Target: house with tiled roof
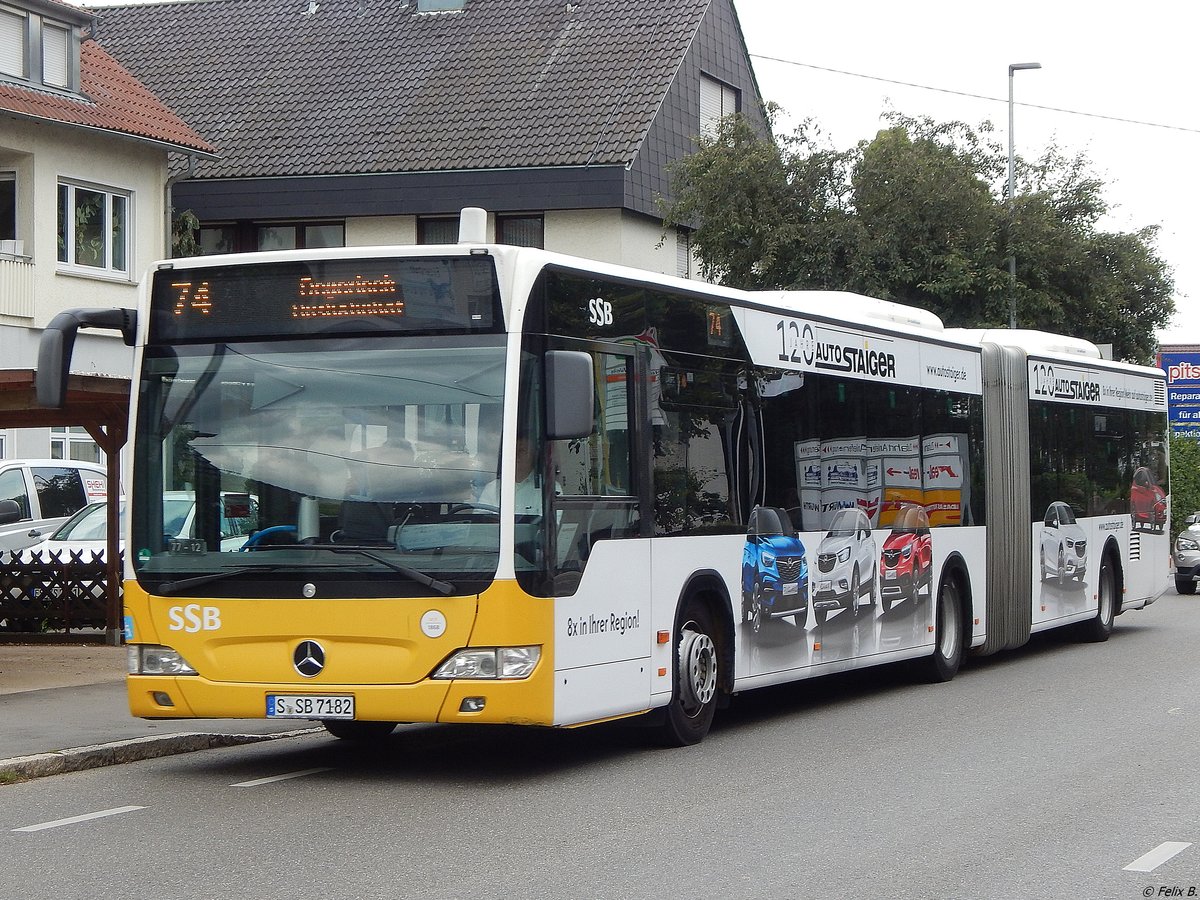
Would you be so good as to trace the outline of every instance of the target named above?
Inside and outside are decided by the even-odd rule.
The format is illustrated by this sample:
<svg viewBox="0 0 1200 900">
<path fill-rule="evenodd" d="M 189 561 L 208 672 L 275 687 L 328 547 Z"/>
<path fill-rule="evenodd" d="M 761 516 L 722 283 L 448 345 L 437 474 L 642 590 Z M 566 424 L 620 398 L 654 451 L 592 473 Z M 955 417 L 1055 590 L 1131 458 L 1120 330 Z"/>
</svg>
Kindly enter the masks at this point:
<svg viewBox="0 0 1200 900">
<path fill-rule="evenodd" d="M 81 306 L 136 306 L 138 282 L 149 264 L 167 254 L 168 156 L 174 152 L 212 159 L 217 150 L 93 39 L 93 14 L 57 0 L 0 0 L 0 357 L 6 384 L 15 383 L 10 371 L 34 368 L 40 328 L 62 309 Z M 23 432 L 0 430 L 0 456 L 100 456 L 89 435 L 60 425 L 55 431 Z M 119 338 L 88 334 L 82 340 L 75 364 L 87 372 L 129 378 L 131 358 Z M 4 394 L 0 429 L 13 422 L 18 401 Z"/>
<path fill-rule="evenodd" d="M 732 0 L 187 0 L 97 9 L 97 40 L 197 130 L 222 149 L 220 158 L 196 159 L 174 186 L 176 206 L 191 209 L 203 223 L 199 239 L 204 252 L 454 240 L 457 212 L 466 205 L 489 209 L 489 237 L 675 274 L 691 275 L 686 235 L 663 234 L 658 201 L 670 191 L 668 164 L 694 150 L 696 136 L 738 109 L 766 130 L 762 104 Z"/>
</svg>

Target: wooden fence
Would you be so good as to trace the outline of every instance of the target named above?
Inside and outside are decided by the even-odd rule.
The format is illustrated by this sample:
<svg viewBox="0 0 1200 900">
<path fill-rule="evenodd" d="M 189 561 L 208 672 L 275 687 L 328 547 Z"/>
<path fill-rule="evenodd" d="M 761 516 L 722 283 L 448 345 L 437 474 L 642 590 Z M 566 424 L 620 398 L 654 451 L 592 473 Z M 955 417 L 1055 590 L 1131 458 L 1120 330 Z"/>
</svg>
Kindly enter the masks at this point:
<svg viewBox="0 0 1200 900">
<path fill-rule="evenodd" d="M 107 567 L 102 554 L 97 552 L 63 554 L 61 559 L 58 553 L 25 551 L 21 553 L 0 552 L 0 631 L 29 633 L 105 627 L 107 604 Z"/>
</svg>

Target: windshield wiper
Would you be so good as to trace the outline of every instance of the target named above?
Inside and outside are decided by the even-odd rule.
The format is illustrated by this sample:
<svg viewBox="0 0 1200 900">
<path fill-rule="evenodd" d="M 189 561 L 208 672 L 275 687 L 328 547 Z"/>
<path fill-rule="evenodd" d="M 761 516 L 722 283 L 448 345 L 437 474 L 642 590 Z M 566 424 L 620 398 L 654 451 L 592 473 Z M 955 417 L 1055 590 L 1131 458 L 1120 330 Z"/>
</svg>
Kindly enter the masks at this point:
<svg viewBox="0 0 1200 900">
<path fill-rule="evenodd" d="M 377 562 L 394 571 L 445 596 L 455 592 L 454 584 L 437 579 L 411 567 L 391 561 L 367 549 L 351 547 L 339 547 L 335 545 L 319 544 L 314 546 L 341 555 L 353 554 L 362 556 Z"/>
<path fill-rule="evenodd" d="M 281 565 L 272 565 L 268 566 L 239 566 L 212 573 L 164 583 L 159 586 L 159 591 L 166 593 L 172 593 L 176 591 L 199 586 L 249 572 L 271 572 L 279 570 Z"/>
<path fill-rule="evenodd" d="M 433 577 L 412 567 L 392 561 L 372 551 L 376 548 L 347 544 L 306 543 L 297 545 L 272 545 L 254 548 L 254 552 L 264 552 L 284 550 L 309 549 L 327 550 L 338 555 L 358 555 L 372 560 L 404 576 L 445 596 L 455 592 L 456 588 L 453 584 Z"/>
</svg>

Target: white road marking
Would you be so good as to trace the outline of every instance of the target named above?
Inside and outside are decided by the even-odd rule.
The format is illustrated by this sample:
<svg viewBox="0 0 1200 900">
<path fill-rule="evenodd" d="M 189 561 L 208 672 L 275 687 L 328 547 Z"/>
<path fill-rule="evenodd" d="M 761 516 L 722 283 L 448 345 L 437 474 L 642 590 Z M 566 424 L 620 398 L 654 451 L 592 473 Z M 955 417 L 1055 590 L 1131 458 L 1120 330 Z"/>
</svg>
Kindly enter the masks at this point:
<svg viewBox="0 0 1200 900">
<path fill-rule="evenodd" d="M 1123 868 L 1127 871 L 1142 872 L 1146 873 L 1151 872 L 1193 844 L 1189 842 L 1165 842 Z"/>
<path fill-rule="evenodd" d="M 322 767 L 318 768 L 314 768 L 237 783 L 230 785 L 234 787 L 254 787 L 267 784 L 306 776 L 333 770 L 329 767 Z"/>
<path fill-rule="evenodd" d="M 43 823 L 12 829 L 15 832 L 34 832 L 78 823 L 95 819 L 112 816 L 143 809 L 143 806 L 124 806 Z"/>
</svg>

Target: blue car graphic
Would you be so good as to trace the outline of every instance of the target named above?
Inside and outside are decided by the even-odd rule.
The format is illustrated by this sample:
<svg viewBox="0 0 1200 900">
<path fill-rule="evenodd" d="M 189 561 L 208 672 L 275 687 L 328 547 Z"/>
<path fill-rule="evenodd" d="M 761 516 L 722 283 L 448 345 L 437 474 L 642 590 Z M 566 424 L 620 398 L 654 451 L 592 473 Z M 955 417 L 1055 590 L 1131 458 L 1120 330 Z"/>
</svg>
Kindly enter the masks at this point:
<svg viewBox="0 0 1200 900">
<path fill-rule="evenodd" d="M 743 621 L 751 623 L 753 633 L 758 634 L 768 619 L 793 615 L 798 626 L 803 628 L 806 622 L 809 602 L 809 579 L 804 547 L 784 508 L 755 506 L 750 515 L 742 563 L 742 603 Z"/>
</svg>

